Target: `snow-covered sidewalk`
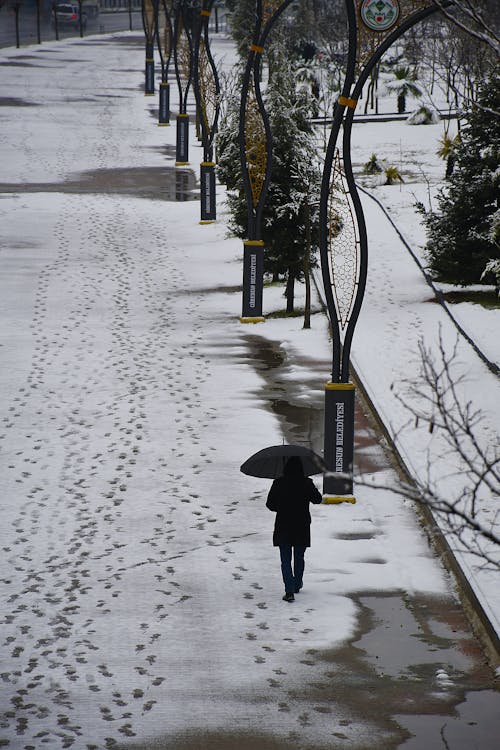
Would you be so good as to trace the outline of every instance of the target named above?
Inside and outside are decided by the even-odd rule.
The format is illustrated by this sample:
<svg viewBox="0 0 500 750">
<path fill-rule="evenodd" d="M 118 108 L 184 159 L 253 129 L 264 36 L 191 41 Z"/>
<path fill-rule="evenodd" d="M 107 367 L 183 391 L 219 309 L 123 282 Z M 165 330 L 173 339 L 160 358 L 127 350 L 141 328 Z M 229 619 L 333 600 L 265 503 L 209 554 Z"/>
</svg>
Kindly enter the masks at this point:
<svg viewBox="0 0 500 750">
<path fill-rule="evenodd" d="M 450 714 L 468 688 L 461 673 L 479 671 L 481 660 L 457 609 L 454 635 L 444 614 L 426 632 L 414 603 L 453 609 L 453 584 L 431 551 L 412 508 L 389 494 L 363 488 L 356 505 L 313 508 L 313 546 L 307 556 L 306 587 L 292 607 L 283 603 L 277 554 L 271 545 L 273 519 L 263 506 L 269 483 L 239 474 L 239 464 L 259 447 L 281 441 L 282 429 L 263 394 L 264 379 L 249 355 L 249 333 L 278 342 L 288 359 L 283 371 L 284 389 L 292 381 L 295 402 L 305 405 L 321 400 L 331 354 L 325 318 L 316 314 L 311 332 L 301 331 L 299 320 L 270 320 L 252 331 L 240 324 L 241 242 L 226 237 L 224 222 L 200 227 L 198 201 L 177 203 L 140 196 L 140 185 L 116 188 L 113 171 L 163 167 L 165 183 L 175 178 L 173 146 L 176 128 L 156 128 L 153 101 L 142 97 L 143 40 L 137 34 L 45 44 L 33 52 L 5 50 L 0 97 L 8 98 L 0 140 L 3 191 L 1 195 L 1 372 L 2 622 L 2 709 L 0 744 L 13 748 L 236 748 L 395 748 L 412 732 L 404 715 L 415 713 L 410 698 L 376 702 L 414 677 L 413 666 L 383 672 L 374 659 L 369 683 L 367 662 L 341 649 L 370 629 L 369 597 L 398 597 L 402 604 L 386 613 L 398 654 L 429 639 L 434 653 L 416 656 L 420 705 Z M 379 395 L 403 364 L 396 357 L 384 371 L 379 341 L 392 353 L 410 354 L 395 343 L 419 328 L 427 320 L 414 276 L 390 281 L 391 258 L 376 263 L 354 351 L 357 366 L 383 416 L 387 402 Z M 494 750 L 498 723 L 498 694 L 486 690 L 482 750 Z M 465 710 L 445 719 L 456 736 L 475 738 Z M 398 311 L 384 318 L 377 283 L 388 290 L 384 303 Z M 280 304 L 279 290 L 266 291 L 267 310 Z M 195 166 L 202 156 L 193 139 L 191 160 Z M 409 307 L 411 327 L 401 311 Z M 392 478 L 389 467 L 378 474 Z"/>
</svg>

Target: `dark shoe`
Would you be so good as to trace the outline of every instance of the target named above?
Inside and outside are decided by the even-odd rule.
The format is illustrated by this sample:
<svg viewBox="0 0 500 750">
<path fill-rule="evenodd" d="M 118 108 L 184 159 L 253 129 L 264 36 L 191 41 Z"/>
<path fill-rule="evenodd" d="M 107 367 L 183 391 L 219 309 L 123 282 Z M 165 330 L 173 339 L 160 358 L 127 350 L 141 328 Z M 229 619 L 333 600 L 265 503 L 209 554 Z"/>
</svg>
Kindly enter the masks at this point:
<svg viewBox="0 0 500 750">
<path fill-rule="evenodd" d="M 284 596 L 283 595 L 283 600 L 287 602 L 292 602 L 295 600 L 294 593 L 292 592 L 286 592 Z"/>
<path fill-rule="evenodd" d="M 302 587 L 303 586 L 300 586 L 295 588 L 295 593 L 299 593 Z"/>
</svg>

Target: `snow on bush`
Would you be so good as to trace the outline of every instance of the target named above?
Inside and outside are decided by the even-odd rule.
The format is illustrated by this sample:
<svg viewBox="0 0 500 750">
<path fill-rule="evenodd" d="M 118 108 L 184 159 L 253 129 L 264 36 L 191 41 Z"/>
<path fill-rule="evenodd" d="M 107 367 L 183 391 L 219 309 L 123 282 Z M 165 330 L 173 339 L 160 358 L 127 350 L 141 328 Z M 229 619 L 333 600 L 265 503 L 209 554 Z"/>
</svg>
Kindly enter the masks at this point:
<svg viewBox="0 0 500 750">
<path fill-rule="evenodd" d="M 435 109 L 422 105 L 416 110 L 410 114 L 406 121 L 406 123 L 410 125 L 433 124 L 439 122 L 439 114 Z"/>
</svg>

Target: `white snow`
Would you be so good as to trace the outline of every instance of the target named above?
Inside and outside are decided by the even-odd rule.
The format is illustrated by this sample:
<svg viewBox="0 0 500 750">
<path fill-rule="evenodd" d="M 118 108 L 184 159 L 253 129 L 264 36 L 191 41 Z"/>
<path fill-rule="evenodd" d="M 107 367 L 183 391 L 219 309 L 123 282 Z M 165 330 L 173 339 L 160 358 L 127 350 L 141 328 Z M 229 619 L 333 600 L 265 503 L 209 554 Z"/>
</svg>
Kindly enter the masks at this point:
<svg viewBox="0 0 500 750">
<path fill-rule="evenodd" d="M 367 746 L 375 730 L 369 719 L 327 713 L 291 726 L 290 716 L 302 713 L 301 685 L 322 679 L 320 665 L 307 662 L 308 649 L 333 649 L 355 636 L 360 612 L 352 594 L 403 591 L 441 596 L 450 590 L 450 580 L 432 553 L 411 505 L 386 492 L 359 487 L 356 504 L 313 508 L 313 545 L 306 558 L 307 585 L 294 611 L 283 604 L 277 552 L 271 544 L 273 518 L 263 506 L 269 483 L 241 475 L 239 465 L 258 448 L 282 441 L 281 427 L 263 397 L 264 381 L 249 357 L 248 335 L 279 343 L 288 356 L 282 379 L 297 384 L 292 392 L 298 403 L 320 404 L 332 357 L 326 319 L 315 314 L 312 331 L 303 331 L 301 319 L 273 319 L 252 328 L 239 324 L 242 245 L 226 234 L 223 189 L 219 188 L 219 222 L 200 227 L 198 201 L 175 203 L 112 193 L 26 192 L 23 183 L 62 183 L 80 172 L 111 168 L 156 167 L 172 168 L 175 127 L 157 128 L 153 114 L 157 100 L 143 98 L 143 53 L 140 37 L 117 33 L 111 41 L 93 37 L 37 47 L 33 67 L 3 67 L 0 94 L 43 106 L 0 109 L 1 182 L 14 185 L 0 196 L 0 259 L 2 451 L 2 691 L 17 715 L 0 730 L 12 747 L 108 747 L 133 735 L 138 742 L 159 736 L 173 738 L 188 729 L 249 731 L 258 727 L 304 746 L 327 739 L 341 720 L 351 747 Z M 434 305 L 414 263 L 371 199 L 363 198 L 370 238 L 369 283 L 353 346 L 353 362 L 386 426 L 396 434 L 405 419 L 391 389 L 413 367 L 419 335 L 434 346 L 439 325 L 447 344 L 455 339 L 447 317 Z M 401 122 L 355 126 L 355 162 L 361 166 L 372 154 L 420 164 L 434 180 L 443 168 L 433 156 L 441 125 L 409 128 Z M 500 385 L 466 344 L 460 344 L 460 357 L 468 377 L 463 393 L 484 411 L 483 437 L 494 442 L 500 419 Z M 422 234 L 412 209 L 413 193 L 426 200 L 426 182 L 376 190 L 413 243 L 422 244 Z M 499 362 L 498 313 L 460 305 L 460 316 L 490 357 Z M 464 557 L 475 590 L 500 632 L 500 595 L 491 575 Z M 413 471 L 425 469 L 429 435 L 421 429 L 399 434 L 398 448 Z M 283 307 L 282 289 L 265 288 L 265 313 Z M 215 52 L 230 67 L 234 58 L 232 45 L 222 39 Z M 194 172 L 203 155 L 191 129 L 191 157 Z M 23 50 L 2 50 L 0 61 L 23 61 Z M 371 538 L 345 541 L 354 532 Z M 376 478 L 393 479 L 388 469 Z"/>
</svg>

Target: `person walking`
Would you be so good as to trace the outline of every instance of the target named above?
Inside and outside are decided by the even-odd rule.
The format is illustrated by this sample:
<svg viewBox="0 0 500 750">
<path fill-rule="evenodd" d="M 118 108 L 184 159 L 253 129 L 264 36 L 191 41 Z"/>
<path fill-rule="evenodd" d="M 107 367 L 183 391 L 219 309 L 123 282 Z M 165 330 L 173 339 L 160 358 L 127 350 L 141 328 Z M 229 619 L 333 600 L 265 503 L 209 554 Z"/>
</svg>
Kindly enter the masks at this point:
<svg viewBox="0 0 500 750">
<path fill-rule="evenodd" d="M 284 476 L 274 480 L 268 495 L 266 506 L 269 510 L 276 512 L 276 516 L 273 535 L 273 545 L 280 548 L 281 568 L 285 590 L 284 601 L 291 602 L 295 600 L 294 594 L 299 592 L 303 585 L 304 559 L 306 548 L 310 546 L 310 531 L 311 517 L 309 509 L 309 503 L 318 504 L 322 502 L 322 496 L 310 478 L 305 476 L 300 458 L 296 456 L 289 458 L 284 468 Z"/>
</svg>

